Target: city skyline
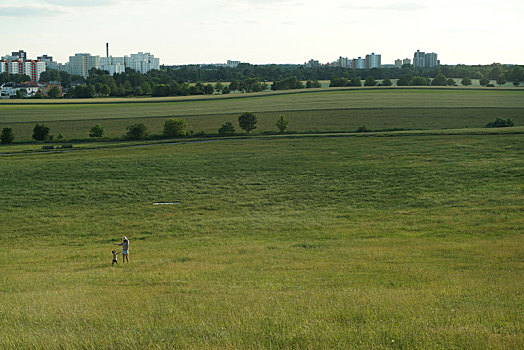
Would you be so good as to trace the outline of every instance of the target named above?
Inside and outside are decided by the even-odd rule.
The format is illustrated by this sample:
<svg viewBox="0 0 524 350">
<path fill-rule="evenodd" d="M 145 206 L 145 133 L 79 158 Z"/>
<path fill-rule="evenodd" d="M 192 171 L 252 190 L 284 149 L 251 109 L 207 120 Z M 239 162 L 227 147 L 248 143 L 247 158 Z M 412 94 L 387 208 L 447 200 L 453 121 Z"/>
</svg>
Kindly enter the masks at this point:
<svg viewBox="0 0 524 350">
<path fill-rule="evenodd" d="M 321 3 L 310 0 L 221 0 L 215 1 L 199 0 L 188 3 L 180 1 L 154 0 L 144 1 L 124 0 L 91 1 L 84 4 L 66 0 L 20 0 L 16 5 L 0 0 L 0 17 L 7 29 L 23 27 L 24 31 L 13 31 L 0 42 L 0 55 L 19 50 L 25 50 L 30 58 L 48 54 L 59 62 L 67 62 L 70 55 L 81 53 L 105 56 L 105 43 L 110 42 L 110 56 L 123 56 L 128 53 L 146 50 L 161 58 L 161 64 L 169 65 L 225 62 L 229 59 L 256 64 L 285 63 L 302 64 L 312 58 L 324 63 L 341 56 L 353 58 L 372 52 L 380 52 L 383 64 L 392 64 L 398 58 L 412 58 L 414 51 L 438 52 L 442 64 L 489 64 L 495 62 L 506 64 L 524 64 L 524 48 L 511 42 L 512 34 L 517 33 L 524 13 L 524 2 L 516 0 L 486 1 L 443 1 L 378 0 L 366 5 L 356 1 L 328 0 Z M 503 19 L 504 23 L 497 23 L 497 19 Z"/>
</svg>

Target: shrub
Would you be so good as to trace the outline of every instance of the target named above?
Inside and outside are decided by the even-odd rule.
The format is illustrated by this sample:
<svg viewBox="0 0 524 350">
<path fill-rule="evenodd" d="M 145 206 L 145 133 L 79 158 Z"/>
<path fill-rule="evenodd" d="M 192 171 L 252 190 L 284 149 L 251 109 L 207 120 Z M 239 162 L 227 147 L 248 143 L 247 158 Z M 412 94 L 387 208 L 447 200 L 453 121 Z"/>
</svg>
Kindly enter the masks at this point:
<svg viewBox="0 0 524 350">
<path fill-rule="evenodd" d="M 366 126 L 362 125 L 361 127 L 360 125 L 356 131 L 359 132 L 368 132 L 370 131 Z"/>
<path fill-rule="evenodd" d="M 226 135 L 232 135 L 235 133 L 235 129 L 234 125 L 230 122 L 227 122 L 223 124 L 222 125 L 218 130 L 219 135 L 225 136 Z"/>
<path fill-rule="evenodd" d="M 169 119 L 164 122 L 163 131 L 163 135 L 166 137 L 182 137 L 186 135 L 186 131 L 187 125 L 186 121 L 182 119 Z"/>
<path fill-rule="evenodd" d="M 49 132 L 50 132 L 50 128 L 44 125 L 36 124 L 33 130 L 33 133 L 32 138 L 37 141 L 45 141 L 49 139 L 50 139 Z"/>
<path fill-rule="evenodd" d="M 96 138 L 103 137 L 104 133 L 104 129 L 101 125 L 97 124 L 91 128 L 89 133 L 89 137 L 94 138 Z"/>
<path fill-rule="evenodd" d="M 4 129 L 3 127 L 0 137 L 0 142 L 3 144 L 9 144 L 13 142 L 14 140 L 14 136 L 12 128 L 5 127 Z"/>
<path fill-rule="evenodd" d="M 487 128 L 506 127 L 510 127 L 514 126 L 514 122 L 510 119 L 505 120 L 498 117 L 497 117 L 495 121 L 491 122 L 486 125 Z"/>
<path fill-rule="evenodd" d="M 148 134 L 147 131 L 147 127 L 142 123 L 138 123 L 127 127 L 128 133 L 127 131 L 126 138 L 133 140 L 140 140 L 146 138 Z"/>
<path fill-rule="evenodd" d="M 392 83 L 390 79 L 387 78 L 383 80 L 382 83 L 383 86 L 392 86 Z"/>
</svg>

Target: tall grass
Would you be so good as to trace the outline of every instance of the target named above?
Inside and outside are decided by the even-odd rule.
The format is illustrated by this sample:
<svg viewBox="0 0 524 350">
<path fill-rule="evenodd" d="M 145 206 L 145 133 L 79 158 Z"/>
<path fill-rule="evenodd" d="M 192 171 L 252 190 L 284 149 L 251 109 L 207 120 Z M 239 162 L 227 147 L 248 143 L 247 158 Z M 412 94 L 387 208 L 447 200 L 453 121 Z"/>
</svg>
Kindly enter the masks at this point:
<svg viewBox="0 0 524 350">
<path fill-rule="evenodd" d="M 0 348 L 253 348 L 428 348 L 520 348 L 524 345 L 521 296 L 523 291 L 523 224 L 522 219 L 524 151 L 521 135 L 495 135 L 491 136 L 439 136 L 392 138 L 333 138 L 256 140 L 72 152 L 63 154 L 21 155 L 0 158 L 0 219 L 2 223 L 0 258 Z M 124 233 L 131 239 L 131 264 L 111 267 L 111 251 Z M 154 206 L 153 202 L 180 202 L 174 205 Z"/>
</svg>

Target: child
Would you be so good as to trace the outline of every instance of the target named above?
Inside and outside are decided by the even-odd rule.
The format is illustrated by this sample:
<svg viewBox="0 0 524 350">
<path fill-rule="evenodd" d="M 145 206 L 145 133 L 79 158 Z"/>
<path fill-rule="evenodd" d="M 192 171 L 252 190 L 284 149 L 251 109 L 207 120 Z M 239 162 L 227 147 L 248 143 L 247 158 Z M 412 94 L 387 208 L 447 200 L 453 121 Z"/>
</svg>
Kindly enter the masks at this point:
<svg viewBox="0 0 524 350">
<path fill-rule="evenodd" d="M 121 253 L 120 252 L 116 252 L 113 250 L 112 252 L 113 256 L 112 265 L 115 265 L 113 264 L 118 263 L 117 259 L 117 255 Z"/>
<path fill-rule="evenodd" d="M 122 240 L 123 240 L 122 243 L 116 244 L 118 243 L 114 243 L 114 245 L 122 246 L 122 255 L 123 255 L 122 259 L 122 263 L 126 263 L 126 259 L 129 264 L 129 241 L 127 237 L 123 235 Z"/>
</svg>

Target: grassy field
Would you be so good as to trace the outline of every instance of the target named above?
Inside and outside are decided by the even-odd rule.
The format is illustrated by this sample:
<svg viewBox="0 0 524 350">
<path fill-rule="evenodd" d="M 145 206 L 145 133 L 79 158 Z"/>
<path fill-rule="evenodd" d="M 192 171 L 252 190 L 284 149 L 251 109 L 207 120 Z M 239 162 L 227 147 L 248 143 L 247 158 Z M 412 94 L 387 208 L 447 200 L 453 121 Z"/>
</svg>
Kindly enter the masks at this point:
<svg viewBox="0 0 524 350">
<path fill-rule="evenodd" d="M 0 156 L 0 219 L 2 223 L 0 258 L 0 348 L 122 348 L 249 348 L 464 349 L 515 349 L 524 347 L 524 318 L 522 300 L 524 288 L 524 220 L 524 144 L 522 135 L 446 135 L 399 137 L 328 137 L 257 139 L 115 149 L 86 150 L 55 154 Z M 130 265 L 111 267 L 111 251 L 124 233 L 131 241 Z M 155 206 L 153 202 L 179 202 L 175 205 Z"/>
<path fill-rule="evenodd" d="M 236 121 L 240 112 L 249 111 L 257 113 L 259 123 L 256 132 L 275 131 L 274 121 L 283 113 L 290 121 L 290 130 L 297 132 L 318 132 L 353 131 L 363 124 L 371 130 L 409 129 L 479 128 L 498 117 L 512 119 L 516 125 L 524 125 L 524 91 L 498 91 L 494 90 L 478 91 L 420 89 L 422 90 L 353 90 L 303 93 L 282 95 L 256 95 L 240 98 L 198 100 L 174 99 L 169 102 L 97 104 L 0 105 L 0 128 L 12 127 L 18 141 L 30 141 L 35 122 L 44 123 L 51 128 L 51 133 L 55 135 L 61 134 L 68 139 L 82 139 L 88 137 L 88 131 L 94 124 L 101 124 L 106 130 L 106 136 L 113 138 L 121 137 L 126 131 L 126 127 L 138 121 L 143 122 L 153 134 L 161 132 L 162 125 L 167 117 L 183 117 L 189 124 L 189 130 L 195 132 L 216 133 L 221 124 L 229 120 L 237 125 Z"/>
</svg>

